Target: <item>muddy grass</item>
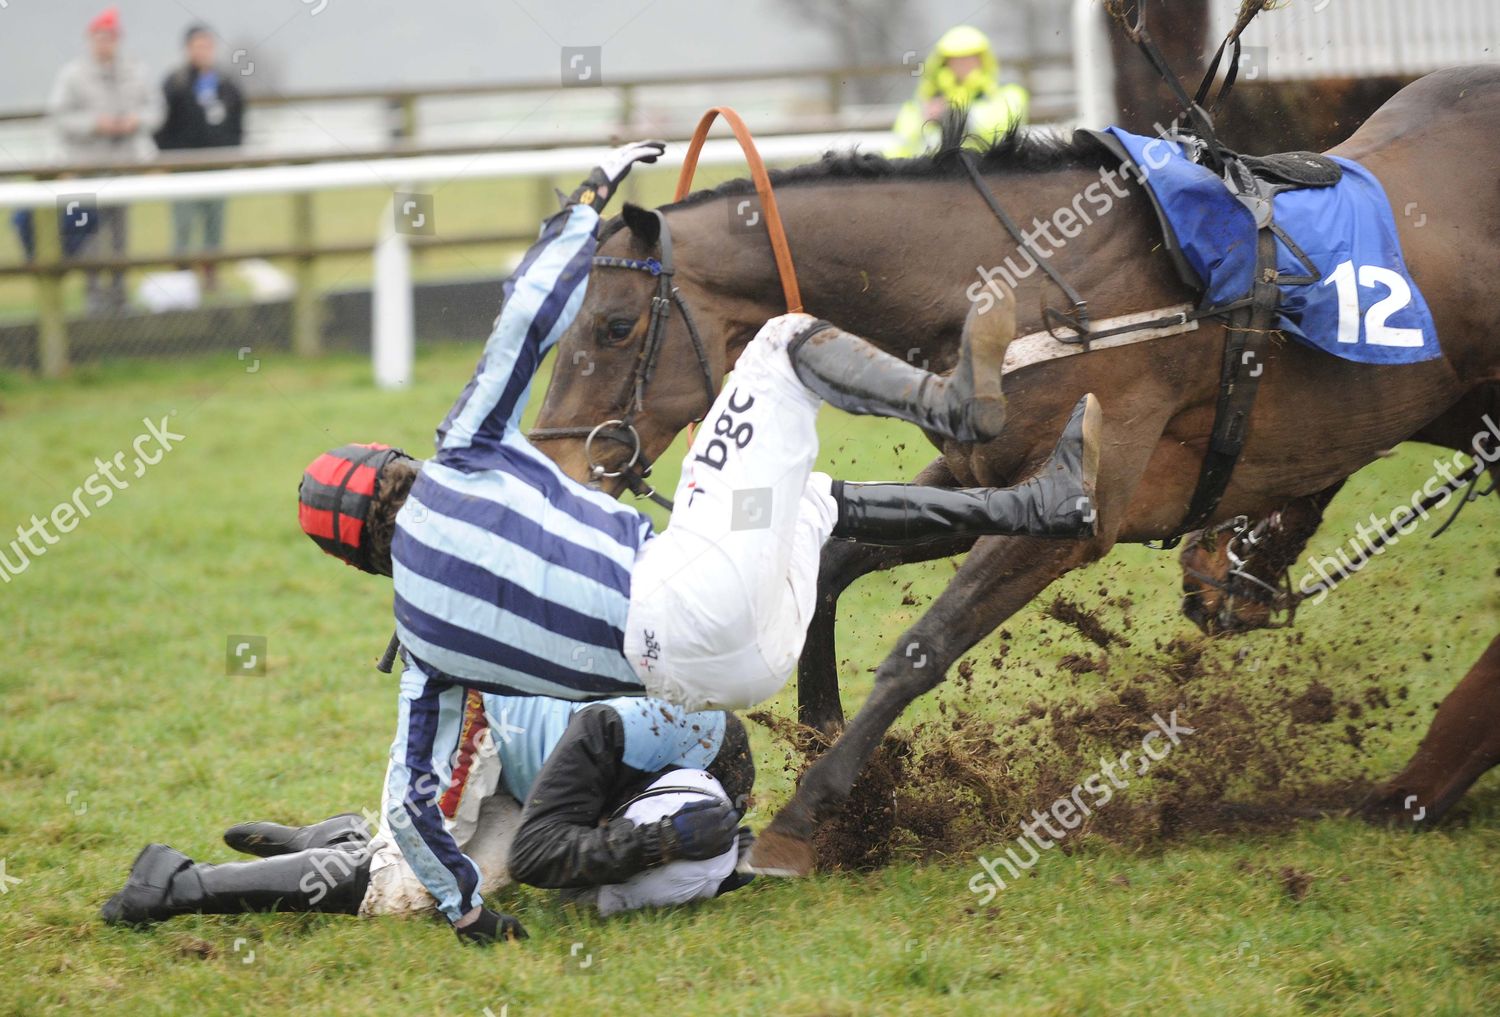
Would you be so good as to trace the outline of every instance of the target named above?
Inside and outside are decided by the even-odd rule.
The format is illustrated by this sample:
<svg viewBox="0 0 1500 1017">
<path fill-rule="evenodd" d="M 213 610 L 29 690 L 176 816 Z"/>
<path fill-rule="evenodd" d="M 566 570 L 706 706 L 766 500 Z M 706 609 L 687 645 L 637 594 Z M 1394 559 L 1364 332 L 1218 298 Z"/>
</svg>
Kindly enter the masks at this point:
<svg viewBox="0 0 1500 1017">
<path fill-rule="evenodd" d="M 846 808 L 820 831 L 816 844 L 822 869 L 869 870 L 900 860 L 930 860 L 990 848 L 1015 838 L 1036 809 L 1046 810 L 1127 749 L 1140 759 L 1141 738 L 1176 711 L 1180 724 L 1193 729 L 1170 754 L 1140 774 L 1134 761 L 1123 779 L 1129 782 L 1071 833 L 1063 846 L 1068 851 L 1090 836 L 1141 847 L 1197 833 L 1280 830 L 1303 818 L 1342 813 L 1360 801 L 1372 782 L 1305 765 L 1309 752 L 1327 748 L 1331 725 L 1357 749 L 1366 729 L 1390 724 L 1374 706 L 1390 700 L 1385 690 L 1372 684 L 1361 697 L 1344 701 L 1319 681 L 1288 698 L 1266 688 L 1280 678 L 1290 682 L 1285 665 L 1263 671 L 1240 655 L 1223 664 L 1205 659 L 1206 639 L 1177 639 L 1151 651 L 1149 666 L 1129 677 L 1114 676 L 1060 702 L 1023 704 L 1015 717 L 986 717 L 951 702 L 975 703 L 999 685 L 996 676 L 976 691 L 973 665 L 954 667 L 949 697 L 938 701 L 939 716 L 887 736 L 854 788 Z M 1108 674 L 1111 645 L 1128 645 L 1096 617 L 1059 598 L 1046 610 L 1105 651 L 1098 657 L 1062 656 L 1059 675 Z M 762 711 L 749 718 L 769 728 L 786 750 L 786 766 L 800 777 L 824 744 L 816 732 Z M 1290 875 L 1283 879 L 1292 897 L 1306 890 Z"/>
</svg>

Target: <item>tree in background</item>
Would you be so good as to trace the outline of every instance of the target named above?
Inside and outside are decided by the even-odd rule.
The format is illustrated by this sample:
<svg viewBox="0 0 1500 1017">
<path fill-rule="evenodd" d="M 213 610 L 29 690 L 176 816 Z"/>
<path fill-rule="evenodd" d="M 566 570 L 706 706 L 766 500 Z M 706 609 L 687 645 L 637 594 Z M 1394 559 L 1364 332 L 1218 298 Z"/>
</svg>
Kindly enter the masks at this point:
<svg viewBox="0 0 1500 1017">
<path fill-rule="evenodd" d="M 913 42 L 909 16 L 912 6 L 909 0 L 782 0 L 783 5 L 820 29 L 833 40 L 837 48 L 839 65 L 848 67 L 892 64 L 900 60 L 903 54 L 915 52 L 918 60 L 928 46 Z M 849 82 L 849 97 L 860 103 L 890 102 L 898 97 L 889 94 L 889 84 L 873 78 L 859 78 Z"/>
</svg>

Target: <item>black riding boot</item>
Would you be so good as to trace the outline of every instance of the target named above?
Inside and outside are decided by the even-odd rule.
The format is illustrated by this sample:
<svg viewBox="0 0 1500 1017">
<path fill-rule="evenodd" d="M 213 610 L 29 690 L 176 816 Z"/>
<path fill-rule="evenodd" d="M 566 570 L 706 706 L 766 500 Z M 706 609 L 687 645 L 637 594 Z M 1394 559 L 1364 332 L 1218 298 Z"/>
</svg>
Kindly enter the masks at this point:
<svg viewBox="0 0 1500 1017">
<path fill-rule="evenodd" d="M 124 888 L 107 902 L 102 911 L 103 920 L 111 924 L 146 924 L 189 913 L 230 914 L 256 911 L 357 913 L 369 882 L 370 856 L 362 847 L 322 848 L 256 861 L 215 865 L 195 863 L 185 855 L 163 844 L 150 844 L 137 856 Z"/>
<path fill-rule="evenodd" d="M 293 827 L 267 822 L 253 822 L 237 824 L 224 832 L 223 839 L 228 846 L 239 852 L 265 858 L 311 849 L 346 845 L 363 845 L 369 842 L 371 834 L 363 817 L 356 813 L 343 813 L 309 826 Z"/>
<path fill-rule="evenodd" d="M 949 375 L 937 375 L 882 351 L 863 339 L 823 321 L 812 323 L 788 343 L 788 354 L 798 377 L 808 389 L 828 403 L 851 413 L 893 417 L 960 441 L 977 442 L 993 439 L 1004 429 L 1005 405 L 1000 386 L 1005 350 L 1014 333 L 1014 301 L 997 304 L 982 318 L 972 313 L 964 331 L 958 364 Z"/>
<path fill-rule="evenodd" d="M 1016 487 L 955 489 L 884 483 L 859 484 L 834 481 L 832 493 L 839 506 L 839 518 L 831 535 L 880 545 L 907 545 L 956 536 L 1019 535 L 1068 538 L 1092 537 L 1096 529 L 1095 480 L 1098 466 L 1100 415 L 1096 398 L 1090 394 L 1078 403 L 1051 457 L 1031 478 Z"/>
</svg>

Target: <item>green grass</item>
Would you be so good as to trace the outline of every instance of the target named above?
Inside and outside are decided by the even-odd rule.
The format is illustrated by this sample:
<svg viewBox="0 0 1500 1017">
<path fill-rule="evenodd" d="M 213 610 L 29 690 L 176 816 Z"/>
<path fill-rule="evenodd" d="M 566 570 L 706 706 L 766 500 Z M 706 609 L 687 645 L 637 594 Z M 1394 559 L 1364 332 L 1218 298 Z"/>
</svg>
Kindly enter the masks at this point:
<svg viewBox="0 0 1500 1017">
<path fill-rule="evenodd" d="M 48 511 L 153 420 L 168 414 L 183 443 L 0 590 L 0 630 L 10 637 L 0 665 L 0 854 L 9 878 L 0 897 L 0 1014 L 77 1013 L 511 1014 L 1228 1014 L 1483 1014 L 1500 1012 L 1500 801 L 1493 776 L 1478 785 L 1464 821 L 1419 837 L 1335 819 L 1271 831 L 1121 841 L 1095 836 L 1053 853 L 985 908 L 966 890 L 975 855 L 755 885 L 720 902 L 602 922 L 542 891 L 511 891 L 495 902 L 521 917 L 533 939 L 491 952 L 459 951 L 449 930 L 435 923 L 322 916 L 190 917 L 142 933 L 105 927 L 95 917 L 142 843 L 162 839 L 204 860 L 226 860 L 218 832 L 247 817 L 299 821 L 375 804 L 390 732 L 395 683 L 369 666 L 388 636 L 389 590 L 318 555 L 292 522 L 297 476 L 314 454 L 346 440 L 386 439 L 423 452 L 478 348 L 424 354 L 410 392 L 374 392 L 361 360 L 267 358 L 253 374 L 230 357 L 172 364 L 105 364 L 54 384 L 0 375 L 0 422 L 7 479 L 0 493 L 0 533 Z M 1345 699 L 1376 678 L 1409 687 L 1410 700 L 1365 712 L 1379 722 L 1355 748 L 1337 722 L 1305 730 L 1282 761 L 1285 782 L 1381 777 L 1403 764 L 1440 700 L 1500 626 L 1493 588 L 1497 543 L 1483 503 L 1438 542 L 1409 538 L 1287 632 L 1265 632 L 1208 646 L 1209 678 L 1260 706 L 1268 738 L 1281 737 L 1286 703 L 1319 681 Z M 1027 703 L 1104 700 L 1127 677 L 1161 668 L 1154 644 L 1194 633 L 1178 615 L 1176 558 L 1133 547 L 1059 584 L 1072 600 L 1105 607 L 1104 622 L 1131 639 L 1111 652 L 1109 676 L 1059 669 L 1063 653 L 1098 651 L 1033 604 L 1008 622 L 1003 670 L 991 665 L 1002 639 L 993 635 L 975 652 L 975 682 L 926 697 L 906 723 L 934 718 L 939 705 L 969 705 L 1011 729 Z M 840 650 L 847 706 L 869 692 L 869 670 L 953 572 L 940 561 L 862 580 L 843 601 Z M 851 478 L 908 476 L 932 454 L 912 430 L 824 413 L 825 464 Z M 1406 449 L 1352 481 L 1316 546 L 1334 546 L 1358 516 L 1393 505 L 1426 477 L 1426 450 Z M 764 780 L 752 824 L 762 826 L 790 791 L 778 744 L 752 724 Z M 225 642 L 232 633 L 266 636 L 270 663 L 265 677 L 225 677 Z M 1277 874 L 1288 868 L 1310 880 L 1300 900 Z M 1234 670 L 1242 653 L 1273 666 Z M 788 715 L 795 704 L 787 692 L 771 708 Z"/>
</svg>

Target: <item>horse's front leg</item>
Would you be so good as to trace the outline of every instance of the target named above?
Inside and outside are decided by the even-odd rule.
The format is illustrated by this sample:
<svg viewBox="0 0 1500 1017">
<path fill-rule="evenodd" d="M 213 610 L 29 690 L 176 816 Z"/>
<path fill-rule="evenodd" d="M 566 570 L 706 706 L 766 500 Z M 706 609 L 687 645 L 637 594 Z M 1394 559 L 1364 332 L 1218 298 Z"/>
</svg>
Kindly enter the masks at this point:
<svg viewBox="0 0 1500 1017">
<path fill-rule="evenodd" d="M 951 664 L 1059 576 L 1098 557 L 1104 551 L 1099 541 L 1074 542 L 1025 537 L 982 537 L 948 586 L 922 617 L 898 639 L 895 650 L 878 666 L 873 692 L 834 745 L 807 770 L 792 801 L 781 810 L 756 842 L 750 866 L 769 875 L 806 875 L 816 863 L 812 839 L 820 823 L 845 803 L 855 780 L 894 721 L 912 701 L 941 682 Z"/>
<path fill-rule="evenodd" d="M 1296 607 L 1297 601 L 1279 602 L 1245 579 L 1231 575 L 1230 544 L 1236 538 L 1233 531 L 1198 531 L 1187 535 L 1178 560 L 1183 573 L 1181 613 L 1207 635 L 1234 634 L 1274 626 L 1278 611 Z M 1278 510 L 1276 518 L 1265 517 L 1256 524 L 1269 523 L 1263 538 L 1250 548 L 1240 571 L 1260 579 L 1269 588 L 1280 588 L 1289 569 L 1293 567 L 1322 522 L 1326 507 L 1346 482 L 1341 480 L 1323 491 L 1294 499 Z"/>
<path fill-rule="evenodd" d="M 844 715 L 839 693 L 837 650 L 835 637 L 838 598 L 853 582 L 867 574 L 909 564 L 964 553 L 974 544 L 973 538 L 950 541 L 940 541 L 905 547 L 887 547 L 840 540 L 830 541 L 823 548 L 819 570 L 817 608 L 808 629 L 798 668 L 798 722 L 831 737 L 844 727 Z M 946 487 L 956 483 L 953 475 L 941 458 L 926 466 L 911 482 L 919 485 Z"/>
<path fill-rule="evenodd" d="M 1099 516 L 1096 536 L 1087 540 L 1070 541 L 1028 537 L 989 537 L 978 539 L 968 557 L 930 609 L 899 638 L 892 653 L 878 666 L 873 692 L 835 744 L 806 771 L 795 795 L 759 837 L 750 857 L 751 868 L 768 874 L 806 875 L 816 864 L 812 838 L 819 825 L 847 801 L 854 782 L 888 729 L 909 703 L 941 682 L 950 665 L 1060 576 L 1107 553 L 1135 514 L 1133 499 L 1151 465 L 1167 471 L 1156 483 L 1155 494 L 1178 487 L 1185 502 L 1193 474 L 1183 463 L 1192 459 L 1177 440 L 1164 440 L 1164 429 L 1174 410 L 1164 394 L 1142 393 L 1138 403 L 1155 409 L 1127 419 L 1111 432 L 1107 418 L 1096 495 Z M 1007 471 L 988 470 L 982 461 L 975 477 L 981 482 L 999 482 Z M 1067 394 L 1061 394 L 1054 411 L 1061 414 L 1070 404 Z M 1044 443 L 1037 441 L 1034 462 L 1046 453 Z M 1044 421 L 1049 414 L 1038 409 L 1033 418 Z M 1156 463 L 1155 452 L 1160 447 L 1168 450 Z"/>
</svg>

